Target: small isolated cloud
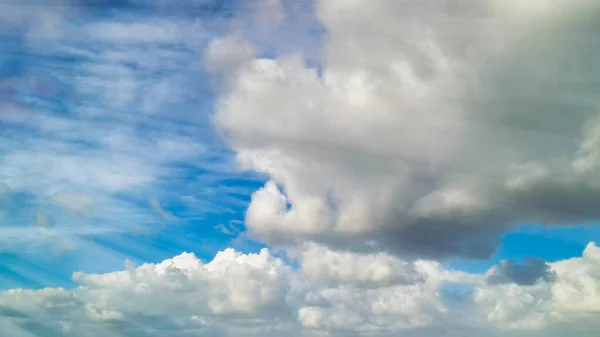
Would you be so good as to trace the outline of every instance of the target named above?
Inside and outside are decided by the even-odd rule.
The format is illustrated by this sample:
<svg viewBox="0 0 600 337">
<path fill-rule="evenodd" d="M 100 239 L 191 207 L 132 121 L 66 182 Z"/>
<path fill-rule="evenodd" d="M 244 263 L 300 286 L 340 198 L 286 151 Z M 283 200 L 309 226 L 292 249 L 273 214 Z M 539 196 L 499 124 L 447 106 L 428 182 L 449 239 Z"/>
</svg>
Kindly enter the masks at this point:
<svg viewBox="0 0 600 337">
<path fill-rule="evenodd" d="M 242 232 L 240 228 L 243 224 L 241 221 L 237 220 L 233 220 L 229 221 L 228 225 L 223 224 L 219 224 L 213 228 L 220 232 L 226 235 L 232 236 L 236 236 Z"/>
<path fill-rule="evenodd" d="M 176 221 L 177 217 L 170 212 L 164 209 L 158 199 L 154 197 L 153 197 L 149 199 L 149 204 L 155 212 L 159 214 L 164 220 L 169 221 Z"/>
<path fill-rule="evenodd" d="M 232 236 L 235 235 L 230 229 L 223 224 L 219 224 L 213 228 L 220 232 L 226 235 Z"/>
<path fill-rule="evenodd" d="M 524 259 L 522 265 L 512 260 L 502 260 L 499 265 L 495 266 L 488 271 L 485 276 L 486 283 L 491 284 L 500 284 L 515 283 L 521 285 L 533 285 L 540 281 L 552 282 L 556 276 L 549 265 L 543 260 L 538 258 L 530 257 Z"/>
</svg>

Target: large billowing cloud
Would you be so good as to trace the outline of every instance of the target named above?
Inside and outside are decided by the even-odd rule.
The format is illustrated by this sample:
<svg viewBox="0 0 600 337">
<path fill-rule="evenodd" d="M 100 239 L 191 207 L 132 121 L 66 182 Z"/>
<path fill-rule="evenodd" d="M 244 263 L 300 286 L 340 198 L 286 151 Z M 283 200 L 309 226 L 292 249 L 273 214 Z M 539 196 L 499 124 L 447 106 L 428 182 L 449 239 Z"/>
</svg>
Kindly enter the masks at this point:
<svg viewBox="0 0 600 337">
<path fill-rule="evenodd" d="M 243 254 L 230 249 L 218 253 L 212 261 L 205 263 L 192 254 L 185 253 L 157 264 L 146 264 L 121 271 L 98 275 L 75 273 L 73 279 L 80 284 L 74 289 L 49 288 L 40 290 L 16 289 L 0 292 L 0 330 L 12 336 L 118 336 L 282 336 L 429 336 L 563 336 L 565 331 L 589 337 L 600 328 L 593 315 L 598 311 L 600 275 L 600 249 L 591 243 L 580 257 L 548 264 L 555 277 L 552 282 L 541 281 L 532 285 L 504 284 L 491 284 L 481 275 L 464 273 L 446 269 L 436 262 L 422 260 L 409 263 L 390 256 L 351 253 L 346 251 L 330 251 L 323 247 L 313 246 L 302 248 L 299 268 L 292 267 L 266 249 L 256 254 Z M 405 270 L 412 269 L 419 278 L 409 279 L 388 267 L 403 265 Z M 451 295 L 454 283 L 470 287 L 472 291 L 461 296 Z M 330 264 L 321 264 L 305 257 L 321 253 Z"/>
<path fill-rule="evenodd" d="M 270 181 L 254 194 L 245 218 L 249 232 L 270 243 L 287 243 L 307 240 L 365 251 L 385 250 L 406 256 L 440 258 L 451 256 L 487 258 L 495 249 L 501 234 L 519 223 L 534 222 L 546 225 L 566 225 L 600 221 L 600 182 L 597 177 L 600 166 L 600 115 L 596 102 L 599 85 L 596 77 L 600 47 L 595 39 L 600 29 L 593 21 L 600 5 L 593 1 L 570 2 L 559 0 L 535 1 L 362 1 L 330 0 L 317 2 L 317 15 L 324 29 L 322 58 L 318 68 L 308 66 L 302 53 L 261 59 L 244 52 L 236 53 L 235 62 L 216 58 L 224 49 L 250 51 L 236 36 L 215 41 L 206 56 L 210 70 L 228 83 L 222 91 L 214 119 L 229 141 L 243 167 L 268 174 Z"/>
</svg>

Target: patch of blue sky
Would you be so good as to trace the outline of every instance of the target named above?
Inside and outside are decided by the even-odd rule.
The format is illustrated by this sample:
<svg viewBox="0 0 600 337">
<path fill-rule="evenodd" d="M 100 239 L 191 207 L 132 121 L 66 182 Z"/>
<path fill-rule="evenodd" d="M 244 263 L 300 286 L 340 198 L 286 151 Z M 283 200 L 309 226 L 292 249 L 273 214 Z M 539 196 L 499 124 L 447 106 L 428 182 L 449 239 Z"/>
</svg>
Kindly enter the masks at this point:
<svg viewBox="0 0 600 337">
<path fill-rule="evenodd" d="M 520 261 L 528 257 L 535 257 L 543 259 L 548 262 L 554 262 L 575 257 L 580 257 L 588 242 L 596 242 L 600 241 L 600 228 L 596 225 L 587 225 L 563 227 L 544 227 L 534 224 L 526 224 L 521 226 L 517 230 L 505 234 L 502 238 L 500 246 L 496 252 L 489 260 L 483 261 L 469 261 L 456 259 L 449 261 L 449 266 L 455 269 L 476 273 L 484 273 L 492 266 L 505 259 Z"/>
<path fill-rule="evenodd" d="M 12 253 L 0 252 L 0 283 L 0 290 L 19 288 L 32 288 L 36 289 L 48 287 L 65 286 L 73 286 L 71 275 L 73 266 L 70 262 L 70 258 L 66 256 L 59 257 L 61 263 L 57 263 L 57 256 L 50 254 L 42 255 L 36 254 Z"/>
</svg>

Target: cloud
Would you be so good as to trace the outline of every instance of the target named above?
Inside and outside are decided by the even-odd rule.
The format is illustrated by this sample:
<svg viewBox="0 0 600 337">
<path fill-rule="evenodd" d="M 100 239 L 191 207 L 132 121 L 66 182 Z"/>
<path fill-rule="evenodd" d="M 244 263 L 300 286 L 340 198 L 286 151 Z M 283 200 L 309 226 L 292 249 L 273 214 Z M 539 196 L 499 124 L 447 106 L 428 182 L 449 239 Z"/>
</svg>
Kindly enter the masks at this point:
<svg viewBox="0 0 600 337">
<path fill-rule="evenodd" d="M 143 20 L 138 20 L 134 22 L 125 23 L 121 22 L 101 22 L 92 24 L 87 27 L 89 36 L 97 41 L 113 43 L 127 43 L 158 44 L 165 43 L 169 44 L 180 43 L 187 43 L 193 41 L 188 38 L 198 33 L 202 35 L 203 31 L 199 25 L 196 32 L 192 26 L 185 26 L 177 23 L 171 20 L 154 20 L 150 22 L 143 22 Z"/>
<path fill-rule="evenodd" d="M 63 207 L 72 212 L 81 216 L 85 218 L 89 218 L 93 216 L 95 202 L 89 195 L 81 194 L 58 193 L 50 196 L 49 200 L 53 203 Z"/>
<path fill-rule="evenodd" d="M 65 14 L 65 8 L 61 6 L 56 2 L 47 6 L 36 6 L 36 4 L 26 4 L 16 1 L 7 1 L 0 4 L 0 26 L 10 27 L 11 31 L 17 31 L 26 35 L 32 35 L 43 38 L 55 38 L 60 36 L 65 33 L 65 27 L 63 19 Z"/>
<path fill-rule="evenodd" d="M 10 193 L 11 193 L 10 187 L 6 184 L 2 182 L 0 182 L 0 198 L 1 198 L 8 195 Z"/>
<path fill-rule="evenodd" d="M 120 7 L 110 15 L 99 15 L 99 4 L 60 0 L 44 4 L 7 3 L 1 5 L 0 23 L 10 40 L 0 58 L 5 70 L 0 76 L 0 86 L 5 103 L 0 106 L 0 120 L 12 126 L 0 135 L 0 185 L 9 187 L 12 192 L 3 197 L 2 231 L 0 241 L 14 240 L 13 233 L 31 232 L 18 240 L 18 245 L 46 247 L 40 240 L 54 240 L 55 235 L 34 236 L 40 231 L 34 224 L 48 224 L 44 219 L 52 219 L 53 231 L 81 242 L 102 235 L 120 235 L 130 233 L 156 233 L 159 229 L 155 203 L 148 203 L 150 197 L 169 202 L 209 187 L 215 196 L 203 207 L 185 204 L 177 209 L 183 220 L 203 218 L 206 214 L 232 207 L 234 188 L 221 189 L 219 181 L 233 174 L 226 159 L 227 151 L 212 135 L 207 104 L 211 96 L 205 89 L 208 85 L 200 75 L 204 73 L 199 59 L 200 51 L 211 40 L 207 26 L 217 29 L 223 14 L 216 11 L 207 20 L 181 14 L 183 10 L 163 11 L 152 3 L 140 4 L 113 3 L 102 5 Z M 185 3 L 187 9 L 197 8 L 200 15 L 211 13 L 203 2 Z M 57 25 L 54 30 L 43 28 L 45 16 Z M 0 248 L 13 252 L 14 243 Z M 162 210 L 158 214 L 168 219 L 174 218 Z"/>
<path fill-rule="evenodd" d="M 597 3 L 584 1 L 564 15 L 556 9 L 568 2 L 558 0 L 536 2 L 537 6 L 525 6 L 516 1 L 458 1 L 441 3 L 433 1 L 318 1 L 316 14 L 325 31 L 319 67 L 310 65 L 301 51 L 271 58 L 256 57 L 234 67 L 222 64 L 230 85 L 222 88 L 214 119 L 244 168 L 268 175 L 270 181 L 254 193 L 245 218 L 250 234 L 271 244 L 287 244 L 308 240 L 338 248 L 346 247 L 358 251 L 388 251 L 410 258 L 446 258 L 452 256 L 485 259 L 495 251 L 501 235 L 522 222 L 550 225 L 572 225 L 599 221 L 600 188 L 597 180 L 598 84 L 593 75 L 598 68 L 597 45 L 591 42 L 598 31 L 589 14 L 597 10 Z M 209 50 L 206 55 L 208 65 L 222 60 Z M 226 40 L 242 47 L 246 42 Z"/>
<path fill-rule="evenodd" d="M 313 281 L 336 284 L 353 284 L 367 286 L 378 286 L 400 284 L 408 284 L 417 283 L 424 280 L 424 276 L 420 274 L 415 266 L 386 254 L 356 254 L 346 251 L 331 251 L 322 246 L 308 245 L 299 255 L 302 269 Z"/>
<path fill-rule="evenodd" d="M 223 38 L 219 38 L 212 40 L 206 50 L 203 60 L 204 66 L 209 73 L 213 74 L 213 78 L 219 79 L 213 84 L 219 89 L 223 86 L 230 86 L 231 76 L 235 74 L 238 69 L 255 56 L 256 50 L 251 44 L 238 35 L 234 35 Z"/>
<path fill-rule="evenodd" d="M 45 213 L 41 211 L 37 211 L 35 214 L 35 222 L 37 226 L 45 228 L 50 228 L 54 226 L 52 219 L 49 218 Z"/>
<path fill-rule="evenodd" d="M 237 220 L 233 220 L 229 221 L 228 225 L 222 224 L 218 224 L 218 225 L 214 227 L 214 229 L 226 235 L 233 236 L 235 236 L 243 232 L 239 229 L 243 224 L 241 221 Z"/>
<path fill-rule="evenodd" d="M 521 265 L 512 260 L 504 260 L 498 265 L 493 267 L 486 275 L 486 282 L 489 284 L 501 284 L 513 282 L 520 285 L 532 285 L 539 281 L 553 281 L 555 276 L 549 265 L 542 259 L 529 257 L 525 259 Z"/>
<path fill-rule="evenodd" d="M 551 271 L 554 275 L 554 282 L 543 282 L 527 286 L 520 286 L 516 283 L 501 285 L 493 285 L 483 286 L 477 289 L 474 299 L 480 309 L 487 316 L 487 320 L 502 329 L 516 329 L 536 331 L 543 329 L 558 329 L 557 336 L 565 330 L 564 323 L 580 321 L 582 331 L 589 333 L 594 326 L 589 320 L 598 309 L 596 304 L 598 300 L 596 292 L 599 283 L 596 272 L 600 256 L 598 247 L 594 243 L 590 243 L 585 249 L 581 257 L 564 260 L 549 264 Z M 571 327 L 572 331 L 576 331 L 576 327 Z"/>
<path fill-rule="evenodd" d="M 160 203 L 159 199 L 152 197 L 154 198 L 150 198 L 149 203 L 153 210 L 154 209 L 164 220 L 169 221 L 176 221 L 177 217 L 170 212 L 164 209 Z"/>
<path fill-rule="evenodd" d="M 591 242 L 580 257 L 551 263 L 550 267 L 556 274 L 556 281 L 529 285 L 488 283 L 484 275 L 470 274 L 447 269 L 437 262 L 421 260 L 413 265 L 420 279 L 397 282 L 381 282 L 365 276 L 374 274 L 357 270 L 358 276 L 341 272 L 341 263 L 321 264 L 318 256 L 302 257 L 300 269 L 293 268 L 266 248 L 255 254 L 243 254 L 232 249 L 221 251 L 209 262 L 203 262 L 193 254 L 185 253 L 155 264 L 128 265 L 126 270 L 100 274 L 73 273 L 73 280 L 79 284 L 74 289 L 50 288 L 37 290 L 15 289 L 0 292 L 0 310 L 6 318 L 0 322 L 5 331 L 25 330 L 35 335 L 44 331 L 44 336 L 77 336 L 85 332 L 89 337 L 102 336 L 109 332 L 116 336 L 153 336 L 167 333 L 171 336 L 208 333 L 219 336 L 253 336 L 260 331 L 267 336 L 278 336 L 282 333 L 292 336 L 322 335 L 337 336 L 353 335 L 370 336 L 418 336 L 432 334 L 447 336 L 561 336 L 565 331 L 578 332 L 583 336 L 591 336 L 598 327 L 592 316 L 597 310 L 597 289 L 600 261 L 600 249 Z M 389 264 L 394 258 L 382 255 L 368 257 L 360 254 L 334 252 L 319 248 L 328 261 L 337 256 L 338 260 L 354 261 L 369 260 L 374 266 L 369 270 L 377 270 Z M 455 283 L 467 284 L 473 288 L 473 296 L 458 300 L 446 296 L 441 290 L 446 285 Z M 320 266 L 322 277 L 314 277 L 314 264 Z M 364 281 L 371 282 L 369 287 L 364 286 Z"/>
<path fill-rule="evenodd" d="M 161 331 L 168 331 L 178 336 L 194 331 L 198 333 L 227 328 L 244 327 L 276 325 L 283 318 L 287 319 L 290 308 L 286 305 L 286 298 L 289 294 L 291 269 L 265 250 L 257 254 L 244 255 L 229 249 L 217 254 L 211 262 L 203 263 L 192 254 L 185 253 L 157 264 L 146 264 L 124 271 L 98 275 L 75 273 L 73 277 L 81 286 L 71 291 L 51 288 L 37 291 L 17 289 L 0 293 L 0 308 L 15 314 L 10 315 L 13 324 L 20 328 L 34 322 L 48 330 L 47 336 L 77 335 L 84 332 L 93 336 L 111 331 L 118 336 L 124 336 L 135 331 L 141 335 L 150 336 Z M 69 326 L 69 332 L 61 331 L 62 326 Z"/>
</svg>

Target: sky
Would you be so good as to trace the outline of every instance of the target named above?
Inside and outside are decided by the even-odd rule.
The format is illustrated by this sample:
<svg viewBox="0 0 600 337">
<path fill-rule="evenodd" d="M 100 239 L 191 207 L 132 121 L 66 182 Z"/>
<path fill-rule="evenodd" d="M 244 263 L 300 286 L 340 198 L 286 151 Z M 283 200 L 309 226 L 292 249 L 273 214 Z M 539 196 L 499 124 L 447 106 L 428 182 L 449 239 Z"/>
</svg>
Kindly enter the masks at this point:
<svg viewBox="0 0 600 337">
<path fill-rule="evenodd" d="M 600 326 L 595 318 L 600 306 L 600 182 L 599 40 L 598 2 L 557 0 L 251 0 L 87 0 L 17 1 L 0 1 L 0 337 L 291 336 L 363 337 L 596 336 Z"/>
</svg>

